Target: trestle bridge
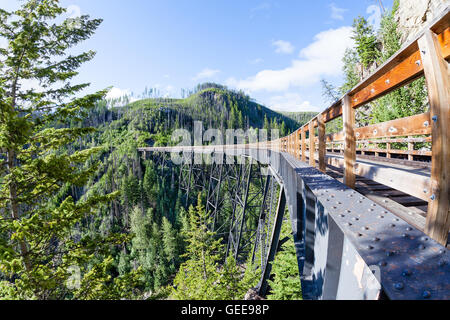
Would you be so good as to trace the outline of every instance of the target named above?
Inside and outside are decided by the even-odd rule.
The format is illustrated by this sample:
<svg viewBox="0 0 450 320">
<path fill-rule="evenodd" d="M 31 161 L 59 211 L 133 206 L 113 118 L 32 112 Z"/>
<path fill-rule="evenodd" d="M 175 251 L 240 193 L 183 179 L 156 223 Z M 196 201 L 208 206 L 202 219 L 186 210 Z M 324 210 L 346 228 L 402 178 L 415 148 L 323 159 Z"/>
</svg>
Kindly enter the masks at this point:
<svg viewBox="0 0 450 320">
<path fill-rule="evenodd" d="M 450 148 L 450 88 L 449 84 L 450 34 L 450 6 L 429 26 L 341 99 L 289 136 L 274 141 L 222 146 L 157 147 L 138 149 L 147 157 L 151 156 L 160 168 L 177 166 L 172 160 L 174 156 L 184 159 L 178 166 L 180 185 L 187 199 L 203 189 L 207 195 L 206 209 L 213 219 L 212 229 L 228 238 L 227 255 L 233 254 L 238 260 L 251 256 L 254 262 L 258 262 L 261 279 L 258 286 L 259 295 L 264 296 L 267 292 L 272 262 L 279 247 L 281 226 L 286 210 L 291 223 L 304 299 L 450 299 L 450 257 L 447 249 L 450 224 L 449 204 Z M 360 128 L 355 126 L 355 110 L 425 75 L 429 98 L 429 112 L 422 114 Z M 343 123 L 343 132 L 326 135 L 326 124 L 341 116 Z M 224 203 L 231 203 L 230 221 L 224 221 Z M 249 228 L 248 219 L 257 219 L 256 228 Z"/>
</svg>

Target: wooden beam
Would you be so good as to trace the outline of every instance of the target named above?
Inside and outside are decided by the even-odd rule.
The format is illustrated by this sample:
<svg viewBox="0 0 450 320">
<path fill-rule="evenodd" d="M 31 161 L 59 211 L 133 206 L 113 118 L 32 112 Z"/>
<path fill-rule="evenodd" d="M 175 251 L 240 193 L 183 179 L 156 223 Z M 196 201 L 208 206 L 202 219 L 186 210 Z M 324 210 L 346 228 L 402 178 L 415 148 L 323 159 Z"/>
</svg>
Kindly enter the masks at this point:
<svg viewBox="0 0 450 320">
<path fill-rule="evenodd" d="M 355 176 L 354 169 L 356 161 L 356 139 L 354 130 L 355 124 L 355 109 L 352 107 L 350 98 L 347 94 L 344 98 L 343 107 L 344 137 L 345 135 L 344 150 L 344 159 L 345 163 L 344 174 L 344 182 L 348 187 L 353 188 L 355 187 Z"/>
<path fill-rule="evenodd" d="M 408 151 L 409 151 L 408 155 L 408 159 L 409 161 L 413 161 L 414 160 L 414 156 L 413 156 L 412 152 L 414 152 L 414 143 L 410 142 L 408 142 Z"/>
<path fill-rule="evenodd" d="M 446 246 L 450 222 L 449 206 L 450 156 L 450 90 L 449 69 L 448 64 L 442 55 L 440 43 L 436 35 L 431 31 L 427 31 L 418 41 L 422 57 L 428 90 L 430 107 L 432 131 L 432 161 L 431 184 L 429 207 L 425 231 L 434 239 Z"/>
<path fill-rule="evenodd" d="M 387 137 L 398 137 L 420 135 L 426 135 L 431 134 L 431 127 L 430 123 L 431 119 L 429 113 L 421 114 L 393 120 L 368 126 L 355 129 L 355 135 L 358 141 L 363 140 L 384 138 Z M 327 135 L 326 138 L 328 142 L 335 141 L 344 141 L 344 131 Z"/>
<path fill-rule="evenodd" d="M 306 162 L 306 132 L 304 127 L 302 127 L 301 130 L 301 160 L 304 162 Z"/>
<path fill-rule="evenodd" d="M 424 135 L 431 134 L 430 115 L 429 113 L 425 113 L 404 118 L 397 119 L 377 124 L 356 129 L 355 134 L 358 140 L 372 139 L 376 138 L 393 137 L 405 136 Z"/>
<path fill-rule="evenodd" d="M 322 113 L 323 117 L 325 123 L 329 122 L 341 116 L 342 116 L 342 100 L 340 100 L 336 102 Z"/>
<path fill-rule="evenodd" d="M 351 95 L 352 99 L 352 107 L 357 108 L 408 83 L 422 75 L 423 67 L 420 58 L 420 52 L 417 50 L 399 61 L 397 60 L 393 60 L 387 71 L 380 74 L 379 76 L 375 73 L 370 82 L 365 86 L 357 90 Z"/>
<path fill-rule="evenodd" d="M 319 166 L 319 170 L 323 172 L 324 173 L 326 173 L 326 163 L 325 159 L 326 155 L 326 149 L 325 128 L 325 123 L 322 114 L 319 114 L 317 120 L 318 118 L 318 137 L 319 143 L 318 148 Z"/>
<path fill-rule="evenodd" d="M 315 157 L 315 135 L 314 122 L 312 119 L 309 124 L 309 162 L 310 166 L 314 167 L 316 166 Z"/>
<path fill-rule="evenodd" d="M 447 59 L 447 61 L 450 57 L 450 28 L 448 28 L 438 36 L 438 38 L 442 51 L 443 57 Z"/>
<path fill-rule="evenodd" d="M 387 158 L 391 158 L 391 153 L 392 155 L 391 150 L 391 143 L 389 142 L 387 143 L 386 144 L 386 156 Z"/>
<path fill-rule="evenodd" d="M 426 201 L 430 198 L 423 192 L 430 186 L 430 178 L 423 174 L 423 169 L 411 167 L 409 168 L 404 167 L 402 171 L 396 167 L 392 167 L 379 163 L 378 159 L 374 160 L 364 159 L 366 160 L 356 162 L 354 169 L 356 175 L 369 179 L 418 198 Z M 328 155 L 326 159 L 328 165 L 337 168 L 345 169 L 345 162 L 342 156 L 337 155 L 335 156 Z"/>
</svg>

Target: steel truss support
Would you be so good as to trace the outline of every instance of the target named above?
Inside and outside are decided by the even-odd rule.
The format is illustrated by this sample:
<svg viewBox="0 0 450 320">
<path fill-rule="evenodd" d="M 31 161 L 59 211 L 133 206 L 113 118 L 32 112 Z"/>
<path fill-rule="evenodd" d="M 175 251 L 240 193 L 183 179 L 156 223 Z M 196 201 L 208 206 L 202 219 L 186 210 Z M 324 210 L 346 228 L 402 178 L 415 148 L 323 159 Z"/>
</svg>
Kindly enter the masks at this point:
<svg viewBox="0 0 450 320">
<path fill-rule="evenodd" d="M 260 209 L 260 213 L 258 227 L 252 255 L 252 265 L 255 265 L 258 260 L 257 269 L 263 271 L 267 262 L 267 254 L 270 249 L 270 237 L 275 221 L 275 217 L 278 204 L 278 196 L 281 191 L 281 186 L 272 175 L 268 174 L 266 179 L 263 198 Z"/>
<path fill-rule="evenodd" d="M 239 165 L 238 163 L 239 174 L 236 178 L 236 187 L 234 190 L 233 209 L 230 224 L 226 257 L 232 254 L 236 260 L 242 262 L 246 261 L 256 238 L 259 211 L 264 194 L 264 181 L 262 169 L 260 163 L 249 157 L 243 156 Z"/>
<path fill-rule="evenodd" d="M 194 160 L 194 152 L 186 152 L 188 153 L 183 153 L 183 157 L 181 163 L 179 181 L 179 186 L 180 190 L 184 191 L 185 195 L 185 205 L 188 206 L 189 202 L 189 197 L 192 196 L 191 193 L 196 190 L 200 191 L 204 189 L 206 183 L 205 168 L 203 163 L 197 163 Z"/>
<path fill-rule="evenodd" d="M 148 158 L 146 152 L 144 158 L 146 160 L 149 158 L 152 160 L 155 165 L 158 174 L 158 178 L 160 181 L 164 181 L 168 176 L 171 176 L 171 184 L 173 188 L 174 182 L 174 165 L 170 159 L 170 157 L 167 153 L 163 152 L 151 152 L 149 157 Z"/>
</svg>

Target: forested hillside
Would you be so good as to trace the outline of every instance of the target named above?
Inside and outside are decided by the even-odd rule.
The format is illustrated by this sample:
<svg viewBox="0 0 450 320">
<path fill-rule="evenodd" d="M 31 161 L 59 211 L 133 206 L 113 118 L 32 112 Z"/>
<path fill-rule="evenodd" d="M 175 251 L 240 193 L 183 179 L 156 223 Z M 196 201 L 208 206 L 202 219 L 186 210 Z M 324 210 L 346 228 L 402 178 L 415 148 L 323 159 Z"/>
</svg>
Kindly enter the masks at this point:
<svg viewBox="0 0 450 320">
<path fill-rule="evenodd" d="M 99 145 L 102 150 L 90 159 L 91 163 L 100 162 L 99 168 L 93 178 L 82 188 L 68 187 L 59 195 L 63 198 L 69 195 L 78 200 L 89 194 L 107 194 L 119 191 L 120 195 L 109 204 L 100 208 L 97 215 L 86 220 L 77 227 L 80 235 L 99 232 L 104 235 L 114 232 L 134 236 L 130 242 L 116 247 L 114 254 L 116 272 L 120 275 L 125 275 L 141 266 L 145 281 L 140 289 L 147 293 L 157 291 L 162 287 L 167 285 L 182 261 L 181 254 L 185 252 L 181 229 L 188 228 L 182 224 L 186 213 L 180 202 L 181 197 L 178 193 L 178 176 L 176 171 L 164 179 L 152 161 L 141 162 L 136 148 L 151 145 L 163 146 L 171 144 L 170 135 L 173 130 L 180 128 L 192 129 L 193 121 L 202 121 L 205 128 L 262 128 L 267 125 L 272 129 L 279 129 L 283 135 L 300 126 L 297 122 L 251 101 L 249 97 L 216 85 L 205 87 L 185 99 L 147 99 L 135 102 L 123 107 L 109 108 L 106 101 L 102 101 L 90 111 L 81 126 L 91 126 L 98 129 L 70 146 L 71 151 Z"/>
</svg>

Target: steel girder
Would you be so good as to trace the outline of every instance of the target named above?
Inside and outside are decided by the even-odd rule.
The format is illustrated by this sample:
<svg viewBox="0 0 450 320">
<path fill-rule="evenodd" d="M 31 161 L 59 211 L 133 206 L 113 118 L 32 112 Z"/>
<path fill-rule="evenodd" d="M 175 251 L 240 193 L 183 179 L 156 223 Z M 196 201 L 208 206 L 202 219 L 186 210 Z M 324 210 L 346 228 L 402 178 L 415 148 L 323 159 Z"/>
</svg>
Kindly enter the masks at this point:
<svg viewBox="0 0 450 320">
<path fill-rule="evenodd" d="M 250 157 L 243 156 L 239 168 L 239 174 L 234 192 L 233 211 L 230 223 L 228 242 L 226 254 L 227 258 L 231 253 L 237 261 L 243 262 L 247 260 L 255 242 L 258 226 L 258 217 L 265 191 L 264 175 L 263 174 L 261 164 Z"/>
</svg>

